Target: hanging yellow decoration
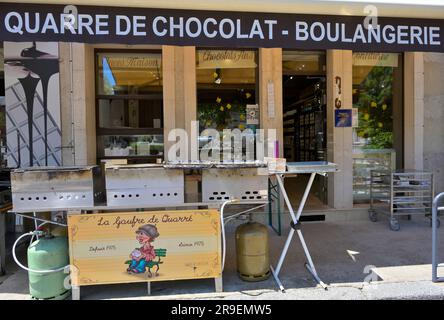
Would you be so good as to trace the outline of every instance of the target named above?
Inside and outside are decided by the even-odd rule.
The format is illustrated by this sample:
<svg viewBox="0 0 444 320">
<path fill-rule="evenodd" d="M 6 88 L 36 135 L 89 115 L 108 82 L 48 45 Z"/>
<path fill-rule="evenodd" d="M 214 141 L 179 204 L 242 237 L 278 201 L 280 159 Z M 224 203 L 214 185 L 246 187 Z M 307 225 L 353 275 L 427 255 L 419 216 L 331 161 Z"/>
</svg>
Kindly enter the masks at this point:
<svg viewBox="0 0 444 320">
<path fill-rule="evenodd" d="M 219 97 L 217 97 L 216 100 L 217 103 L 221 103 L 222 99 Z"/>
<path fill-rule="evenodd" d="M 370 116 L 368 113 L 365 113 L 364 115 L 364 119 L 367 120 L 369 120 Z"/>
<path fill-rule="evenodd" d="M 251 94 L 247 92 L 246 94 L 245 94 L 247 99 L 249 99 L 252 95 Z"/>
<path fill-rule="evenodd" d="M 376 108 L 377 107 L 377 103 L 373 101 L 372 103 L 371 101 L 371 107 Z"/>
<path fill-rule="evenodd" d="M 387 104 L 383 104 L 382 107 L 383 112 L 384 111 L 388 108 Z"/>
<path fill-rule="evenodd" d="M 240 123 L 238 127 L 240 130 L 244 130 L 245 129 L 245 125 L 241 124 Z"/>
<path fill-rule="evenodd" d="M 224 111 L 224 107 L 222 105 L 220 108 L 220 111 Z"/>
<path fill-rule="evenodd" d="M 239 117 L 241 121 L 244 121 L 245 119 L 245 115 L 243 114 L 242 113 Z"/>
<path fill-rule="evenodd" d="M 383 123 L 382 122 L 378 122 L 378 127 L 381 128 L 383 127 Z"/>
<path fill-rule="evenodd" d="M 215 73 L 214 71 L 213 76 L 215 79 L 219 77 L 218 73 L 216 71 Z"/>
<path fill-rule="evenodd" d="M 232 106 L 230 105 L 232 104 L 227 104 L 226 107 L 229 111 L 230 110 Z"/>
</svg>

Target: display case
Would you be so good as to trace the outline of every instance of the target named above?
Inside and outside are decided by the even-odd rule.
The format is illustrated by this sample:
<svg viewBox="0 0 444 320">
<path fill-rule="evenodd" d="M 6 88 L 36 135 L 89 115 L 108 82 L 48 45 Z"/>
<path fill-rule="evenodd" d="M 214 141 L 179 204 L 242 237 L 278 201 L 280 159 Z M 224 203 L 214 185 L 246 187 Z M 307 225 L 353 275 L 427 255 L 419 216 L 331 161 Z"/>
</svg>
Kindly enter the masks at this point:
<svg viewBox="0 0 444 320">
<path fill-rule="evenodd" d="M 355 203 L 368 203 L 370 199 L 371 170 L 395 170 L 396 166 L 396 152 L 392 149 L 379 149 L 379 150 L 359 148 L 354 148 L 353 153 L 353 197 Z"/>
<path fill-rule="evenodd" d="M 124 157 L 124 158 L 131 157 L 163 157 L 163 152 L 164 146 L 163 139 L 163 135 L 107 135 L 105 136 L 100 136 L 98 140 L 99 157 L 103 158 Z"/>
</svg>

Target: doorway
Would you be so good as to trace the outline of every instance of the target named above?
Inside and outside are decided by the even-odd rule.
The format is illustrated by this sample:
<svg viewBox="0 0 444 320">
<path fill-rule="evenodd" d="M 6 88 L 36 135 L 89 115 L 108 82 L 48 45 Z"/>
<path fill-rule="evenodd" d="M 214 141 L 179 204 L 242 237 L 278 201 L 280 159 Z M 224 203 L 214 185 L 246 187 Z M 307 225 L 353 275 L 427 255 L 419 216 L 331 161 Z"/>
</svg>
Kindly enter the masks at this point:
<svg viewBox="0 0 444 320">
<path fill-rule="evenodd" d="M 325 52 L 315 52 L 283 51 L 283 121 L 284 143 L 284 158 L 289 162 L 327 161 L 326 97 L 326 75 Z M 309 210 L 318 210 L 327 208 L 327 178 L 317 175 L 305 207 Z M 296 178 L 289 178 L 285 180 L 285 186 L 293 206 L 297 207 L 307 184 L 310 175 L 300 175 Z"/>
</svg>

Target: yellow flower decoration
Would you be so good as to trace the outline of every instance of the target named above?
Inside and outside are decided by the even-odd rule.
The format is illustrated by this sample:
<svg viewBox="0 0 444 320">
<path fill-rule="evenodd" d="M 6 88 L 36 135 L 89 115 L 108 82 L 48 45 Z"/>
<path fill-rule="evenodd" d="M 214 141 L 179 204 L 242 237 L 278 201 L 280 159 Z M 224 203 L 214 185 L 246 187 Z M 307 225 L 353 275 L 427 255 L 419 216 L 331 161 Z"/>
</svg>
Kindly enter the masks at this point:
<svg viewBox="0 0 444 320">
<path fill-rule="evenodd" d="M 232 104 L 227 104 L 226 107 L 229 111 L 230 110 L 232 106 L 230 105 Z"/>
<path fill-rule="evenodd" d="M 244 121 L 245 119 L 245 115 L 241 114 L 239 117 L 241 121 Z"/>
<path fill-rule="evenodd" d="M 222 105 L 220 108 L 220 111 L 224 111 L 224 107 Z"/>
<path fill-rule="evenodd" d="M 372 103 L 371 101 L 371 107 L 376 108 L 377 107 L 377 103 L 373 101 Z"/>
<path fill-rule="evenodd" d="M 241 124 L 237 127 L 241 130 L 244 130 L 245 129 L 245 125 Z"/>
<path fill-rule="evenodd" d="M 383 127 L 383 123 L 379 122 L 378 123 L 378 127 L 381 128 Z"/>
<path fill-rule="evenodd" d="M 247 99 L 249 99 L 252 95 L 251 94 L 247 92 L 246 94 L 245 94 Z"/>
<path fill-rule="evenodd" d="M 221 103 L 222 99 L 219 97 L 217 97 L 216 100 L 217 103 Z"/>
<path fill-rule="evenodd" d="M 388 108 L 387 104 L 383 104 L 382 107 L 383 112 L 384 111 Z"/>
</svg>

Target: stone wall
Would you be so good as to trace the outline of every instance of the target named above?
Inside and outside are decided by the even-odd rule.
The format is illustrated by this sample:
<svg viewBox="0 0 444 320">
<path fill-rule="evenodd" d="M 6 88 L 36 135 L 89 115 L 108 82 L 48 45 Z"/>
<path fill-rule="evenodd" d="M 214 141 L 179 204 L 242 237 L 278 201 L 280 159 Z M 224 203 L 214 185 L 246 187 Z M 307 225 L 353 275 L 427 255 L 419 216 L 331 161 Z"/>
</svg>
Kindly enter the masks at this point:
<svg viewBox="0 0 444 320">
<path fill-rule="evenodd" d="M 444 192 L 444 53 L 426 53 L 424 56 L 424 142 L 424 169 L 431 170 L 435 173 L 435 179 L 436 193 Z"/>
</svg>

